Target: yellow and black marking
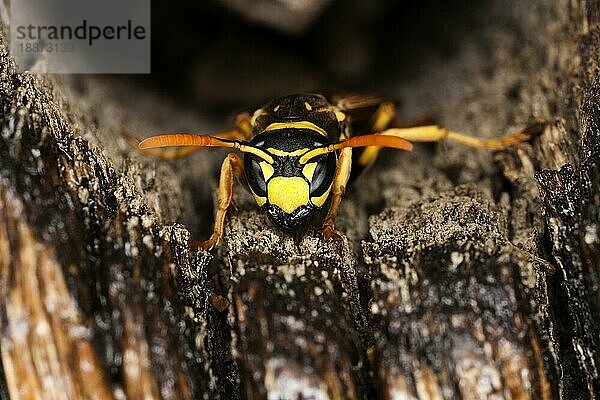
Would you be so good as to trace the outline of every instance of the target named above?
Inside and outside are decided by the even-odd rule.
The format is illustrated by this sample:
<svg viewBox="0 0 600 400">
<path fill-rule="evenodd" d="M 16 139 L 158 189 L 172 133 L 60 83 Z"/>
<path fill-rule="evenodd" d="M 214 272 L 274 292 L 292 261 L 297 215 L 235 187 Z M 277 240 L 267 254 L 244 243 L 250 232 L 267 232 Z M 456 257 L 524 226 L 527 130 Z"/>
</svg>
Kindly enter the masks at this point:
<svg viewBox="0 0 600 400">
<path fill-rule="evenodd" d="M 190 241 L 193 247 L 207 249 L 219 242 L 224 230 L 225 216 L 232 200 L 234 176 L 243 178 L 257 203 L 273 223 L 281 229 L 289 231 L 306 221 L 330 200 L 322 230 L 325 239 L 334 240 L 340 238 L 334 228 L 335 218 L 348 182 L 374 161 L 381 147 L 412 150 L 412 141 L 429 141 L 452 140 L 474 148 L 489 149 L 500 149 L 523 142 L 541 132 L 540 125 L 521 132 L 498 139 L 483 140 L 457 133 L 440 126 L 431 125 L 408 128 L 399 128 L 396 120 L 394 103 L 380 98 L 365 96 L 346 96 L 328 99 L 318 94 L 284 96 L 274 100 L 250 114 L 244 113 L 237 116 L 235 129 L 224 133 L 209 135 L 175 134 L 151 137 L 140 142 L 139 148 L 148 153 L 166 158 L 176 158 L 188 155 L 203 147 L 228 147 L 243 153 L 243 158 L 234 153 L 228 154 L 221 169 L 218 205 L 214 230 L 211 238 L 203 242 Z"/>
<path fill-rule="evenodd" d="M 244 160 L 244 166 L 247 184 L 260 207 L 264 210 L 273 223 L 288 232 L 311 216 L 315 210 L 323 206 L 329 195 L 336 168 L 336 153 L 332 152 L 302 163 L 300 157 L 316 147 L 324 147 L 330 144 L 325 131 L 310 121 L 287 122 L 271 123 L 250 141 L 250 145 L 263 149 L 273 158 L 272 164 L 254 155 L 247 155 Z"/>
</svg>

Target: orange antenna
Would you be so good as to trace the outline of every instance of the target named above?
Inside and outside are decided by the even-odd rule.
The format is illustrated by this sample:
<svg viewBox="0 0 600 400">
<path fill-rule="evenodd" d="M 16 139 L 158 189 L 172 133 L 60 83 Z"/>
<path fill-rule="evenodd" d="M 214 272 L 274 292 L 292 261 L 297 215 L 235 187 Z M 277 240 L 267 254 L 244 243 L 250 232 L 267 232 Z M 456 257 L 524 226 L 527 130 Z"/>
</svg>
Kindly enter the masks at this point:
<svg viewBox="0 0 600 400">
<path fill-rule="evenodd" d="M 251 153 L 261 158 L 271 164 L 274 161 L 272 157 L 261 149 L 245 144 L 239 141 L 228 140 L 220 139 L 216 137 L 208 135 L 182 134 L 165 134 L 151 137 L 143 140 L 139 143 L 138 147 L 143 150 L 148 149 L 164 147 L 226 147 L 235 149 L 242 152 Z"/>
<path fill-rule="evenodd" d="M 413 147 L 412 143 L 406 140 L 396 136 L 381 134 L 371 134 L 369 135 L 364 135 L 356 136 L 340 142 L 323 147 L 319 147 L 304 154 L 300 159 L 300 163 L 304 164 L 311 159 L 320 155 L 330 153 L 344 148 L 353 147 L 364 147 L 373 146 L 393 148 L 402 150 L 411 151 Z"/>
</svg>

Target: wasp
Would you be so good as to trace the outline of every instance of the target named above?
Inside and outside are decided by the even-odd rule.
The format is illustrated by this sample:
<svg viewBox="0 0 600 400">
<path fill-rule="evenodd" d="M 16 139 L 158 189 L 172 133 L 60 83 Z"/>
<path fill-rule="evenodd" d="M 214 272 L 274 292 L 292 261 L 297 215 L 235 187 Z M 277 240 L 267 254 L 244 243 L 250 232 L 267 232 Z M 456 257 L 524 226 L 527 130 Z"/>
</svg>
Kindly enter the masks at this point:
<svg viewBox="0 0 600 400">
<path fill-rule="evenodd" d="M 347 184 L 375 160 L 381 147 L 412 151 L 412 142 L 436 142 L 444 139 L 451 140 L 479 149 L 500 149 L 526 141 L 539 132 L 539 127 L 531 127 L 523 131 L 495 139 L 482 139 L 454 132 L 440 125 L 428 125 L 409 127 L 398 127 L 394 102 L 377 97 L 353 95 L 327 97 L 320 94 L 296 94 L 276 98 L 254 112 L 237 114 L 234 130 L 209 135 L 189 134 L 169 134 L 150 137 L 139 142 L 138 147 L 144 152 L 170 159 L 187 156 L 202 148 L 213 147 L 230 148 L 242 153 L 243 157 L 234 151 L 228 154 L 221 166 L 218 193 L 218 201 L 213 232 L 209 239 L 202 242 L 191 240 L 190 246 L 199 249 L 209 249 L 215 246 L 223 236 L 226 213 L 232 202 L 234 177 L 238 177 L 247 187 L 260 207 L 274 225 L 284 231 L 291 231 L 311 219 L 317 210 L 327 207 L 322 227 L 322 234 L 326 240 L 341 240 L 334 228 L 334 222 Z M 172 151 L 158 148 L 175 147 Z"/>
</svg>

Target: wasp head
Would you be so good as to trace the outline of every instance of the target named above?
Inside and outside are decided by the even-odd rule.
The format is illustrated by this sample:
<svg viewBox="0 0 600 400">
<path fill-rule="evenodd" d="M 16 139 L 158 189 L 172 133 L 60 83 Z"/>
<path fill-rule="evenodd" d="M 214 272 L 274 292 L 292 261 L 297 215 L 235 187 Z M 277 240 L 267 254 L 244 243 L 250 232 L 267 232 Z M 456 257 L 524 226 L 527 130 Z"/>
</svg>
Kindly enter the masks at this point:
<svg viewBox="0 0 600 400">
<path fill-rule="evenodd" d="M 282 230 L 290 231 L 310 218 L 314 212 L 322 207 L 329 196 L 335 173 L 337 160 L 335 153 L 323 154 L 301 163 L 301 156 L 309 151 L 329 144 L 327 138 L 311 130 L 306 129 L 282 129 L 275 131 L 265 132 L 253 138 L 249 144 L 264 151 L 272 157 L 272 163 L 253 154 L 245 154 L 244 164 L 247 183 L 258 204 L 264 210 L 271 221 Z"/>
</svg>

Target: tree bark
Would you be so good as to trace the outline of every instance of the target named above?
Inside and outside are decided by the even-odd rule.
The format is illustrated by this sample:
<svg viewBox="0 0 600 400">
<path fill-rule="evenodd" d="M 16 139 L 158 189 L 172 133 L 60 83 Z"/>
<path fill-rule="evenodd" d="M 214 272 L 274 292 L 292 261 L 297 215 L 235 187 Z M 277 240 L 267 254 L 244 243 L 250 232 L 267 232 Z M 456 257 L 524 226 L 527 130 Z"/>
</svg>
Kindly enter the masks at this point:
<svg viewBox="0 0 600 400">
<path fill-rule="evenodd" d="M 213 398 L 448 399 L 459 398 L 554 399 L 597 398 L 600 394 L 599 364 L 600 184 L 600 2 L 589 0 L 538 0 L 529 2 L 489 0 L 482 9 L 480 34 L 467 37 L 450 59 L 432 59 L 411 82 L 402 82 L 390 90 L 404 97 L 407 117 L 434 110 L 442 122 L 455 130 L 490 137 L 520 129 L 537 119 L 549 122 L 544 132 L 530 143 L 491 154 L 454 145 L 420 146 L 410 155 L 389 151 L 347 191 L 337 223 L 345 241 L 337 245 L 322 240 L 317 223 L 291 235 L 276 230 L 254 204 L 251 196 L 236 186 L 235 207 L 228 215 L 224 240 L 213 253 L 189 250 L 187 240 L 210 229 L 216 167 L 224 154 L 213 153 L 176 163 L 157 163 L 127 146 L 120 133 L 137 131 L 170 132 L 186 126 L 208 124 L 146 89 L 93 78 L 43 77 L 18 71 L 8 51 L 4 26 L 0 35 L 0 373 L 0 398 L 117 398 Z"/>
</svg>

